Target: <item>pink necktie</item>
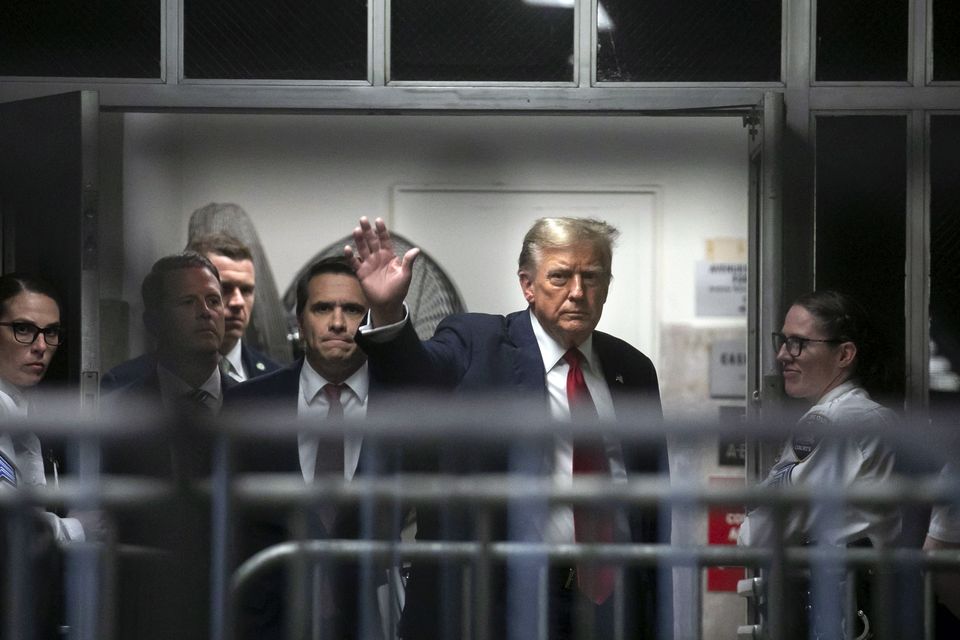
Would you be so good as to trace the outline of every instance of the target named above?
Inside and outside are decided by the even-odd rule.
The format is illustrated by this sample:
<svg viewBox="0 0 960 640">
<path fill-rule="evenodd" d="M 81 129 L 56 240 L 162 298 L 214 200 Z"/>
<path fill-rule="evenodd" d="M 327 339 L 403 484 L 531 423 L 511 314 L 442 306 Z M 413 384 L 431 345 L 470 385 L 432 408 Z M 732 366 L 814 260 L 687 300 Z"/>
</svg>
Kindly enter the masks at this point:
<svg viewBox="0 0 960 640">
<path fill-rule="evenodd" d="M 597 412 L 586 384 L 581 365 L 583 355 L 576 349 L 570 349 L 563 356 L 569 366 L 566 388 L 571 417 L 575 420 L 596 420 Z M 614 523 L 612 515 L 608 511 L 592 509 L 588 507 L 574 507 L 574 532 L 576 542 L 593 543 L 613 543 Z M 578 587 L 585 596 L 598 605 L 606 601 L 613 592 L 615 575 L 613 565 L 577 565 Z M 573 451 L 573 474 L 609 474 L 609 465 L 603 443 L 575 443 Z"/>
</svg>

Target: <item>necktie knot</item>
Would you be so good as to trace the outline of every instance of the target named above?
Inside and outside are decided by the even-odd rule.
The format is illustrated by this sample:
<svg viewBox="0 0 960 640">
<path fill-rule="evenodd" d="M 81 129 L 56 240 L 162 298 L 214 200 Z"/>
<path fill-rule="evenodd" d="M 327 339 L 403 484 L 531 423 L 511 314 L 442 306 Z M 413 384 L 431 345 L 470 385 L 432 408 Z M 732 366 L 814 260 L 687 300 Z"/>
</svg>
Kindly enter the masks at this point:
<svg viewBox="0 0 960 640">
<path fill-rule="evenodd" d="M 566 389 L 569 408 L 572 416 L 579 419 L 596 418 L 597 414 L 596 408 L 589 391 L 584 375 L 582 365 L 583 355 L 577 348 L 572 348 L 565 353 L 563 358 L 569 366 L 566 384 Z"/>
<path fill-rule="evenodd" d="M 347 385 L 328 383 L 322 389 L 328 402 L 328 409 L 327 418 L 342 418 L 344 414 L 343 411 L 343 405 L 341 399 L 341 392 Z"/>
</svg>

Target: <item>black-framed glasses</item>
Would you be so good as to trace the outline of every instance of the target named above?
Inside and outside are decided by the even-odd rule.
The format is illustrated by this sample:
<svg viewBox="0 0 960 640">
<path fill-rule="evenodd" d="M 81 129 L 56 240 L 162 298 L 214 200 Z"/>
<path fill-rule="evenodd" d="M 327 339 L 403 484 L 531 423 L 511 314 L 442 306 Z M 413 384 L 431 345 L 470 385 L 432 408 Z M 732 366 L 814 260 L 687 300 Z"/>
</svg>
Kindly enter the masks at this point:
<svg viewBox="0 0 960 640">
<path fill-rule="evenodd" d="M 799 357 L 807 343 L 840 343 L 844 341 L 837 339 L 812 339 L 794 336 L 787 336 L 778 332 L 772 332 L 772 339 L 774 352 L 779 353 L 780 349 L 786 346 L 787 353 L 793 357 Z"/>
<path fill-rule="evenodd" d="M 15 341 L 28 345 L 33 344 L 36 340 L 39 334 L 43 334 L 46 344 L 53 346 L 58 346 L 63 342 L 64 330 L 60 325 L 52 325 L 47 327 L 41 328 L 32 323 L 26 322 L 0 322 L 0 326 L 11 326 Z"/>
</svg>

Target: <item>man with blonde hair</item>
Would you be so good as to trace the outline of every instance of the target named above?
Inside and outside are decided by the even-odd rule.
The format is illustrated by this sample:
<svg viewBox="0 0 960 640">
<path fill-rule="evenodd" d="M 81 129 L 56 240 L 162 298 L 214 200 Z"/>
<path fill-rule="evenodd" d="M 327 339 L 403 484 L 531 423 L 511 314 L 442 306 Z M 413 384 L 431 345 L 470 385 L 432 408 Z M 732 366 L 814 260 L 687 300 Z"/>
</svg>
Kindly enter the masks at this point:
<svg viewBox="0 0 960 640">
<path fill-rule="evenodd" d="M 424 388 L 464 394 L 494 391 L 528 398 L 558 422 L 596 423 L 638 417 L 630 412 L 645 402 L 654 420 L 661 416 L 657 375 L 650 360 L 626 342 L 596 330 L 608 293 L 616 229 L 603 221 L 579 218 L 542 218 L 525 234 L 519 259 L 518 282 L 529 308 L 504 316 L 472 313 L 451 315 L 440 324 L 431 340 L 420 342 L 411 326 L 404 303 L 418 249 L 396 257 L 385 223 L 362 218 L 353 233 L 356 249 L 346 248 L 370 306 L 369 320 L 357 338 L 368 357 L 371 379 L 387 388 Z M 547 612 L 529 616 L 519 604 L 529 593 L 511 601 L 518 587 L 501 574 L 495 574 L 491 621 L 466 621 L 456 563 L 414 564 L 408 584 L 400 634 L 405 638 L 456 638 L 466 624 L 488 624 L 493 637 L 507 637 L 506 629 L 517 630 L 519 617 L 539 628 L 519 631 L 524 637 L 611 638 L 622 614 L 626 638 L 657 638 L 657 588 L 654 570 L 627 569 L 623 576 L 625 611 L 614 612 L 614 569 L 609 566 L 551 567 L 548 577 Z M 666 444 L 641 447 L 628 442 L 610 444 L 598 434 L 585 444 L 558 437 L 554 450 L 544 452 L 552 476 L 561 483 L 578 473 L 598 473 L 620 482 L 633 474 L 666 470 Z M 650 543 L 663 536 L 667 524 L 654 513 L 632 510 L 626 514 L 598 514 L 596 509 L 559 507 L 535 527 L 545 541 L 555 543 L 632 541 Z M 439 515 L 418 508 L 418 539 L 476 539 L 475 514 L 443 512 Z M 504 473 L 510 470 L 510 451 L 487 456 L 465 451 L 455 460 L 446 459 L 447 447 L 435 467 L 466 473 Z M 493 526 L 494 540 L 508 540 L 505 516 Z"/>
</svg>

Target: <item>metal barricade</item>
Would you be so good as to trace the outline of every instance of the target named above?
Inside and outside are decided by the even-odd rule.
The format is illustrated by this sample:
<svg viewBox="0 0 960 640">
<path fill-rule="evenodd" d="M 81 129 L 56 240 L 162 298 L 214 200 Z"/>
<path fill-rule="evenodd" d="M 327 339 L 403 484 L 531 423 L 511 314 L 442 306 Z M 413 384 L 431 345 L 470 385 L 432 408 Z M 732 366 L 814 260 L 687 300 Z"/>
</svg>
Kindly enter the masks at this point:
<svg viewBox="0 0 960 640">
<path fill-rule="evenodd" d="M 847 570 L 872 568 L 881 577 L 915 570 L 921 577 L 922 595 L 915 638 L 933 638 L 929 570 L 960 570 L 960 551 L 923 552 L 918 548 L 735 547 L 716 547 L 670 540 L 584 544 L 538 540 L 527 531 L 514 537 L 495 536 L 495 519 L 546 516 L 560 506 L 603 505 L 627 514 L 645 510 L 701 510 L 709 505 L 763 504 L 780 517 L 806 505 L 922 505 L 960 501 L 960 483 L 936 475 L 937 468 L 960 452 L 954 431 L 918 424 L 882 434 L 898 452 L 923 461 L 924 472 L 898 477 L 895 482 L 873 487 L 785 487 L 775 491 L 750 484 L 741 488 L 708 486 L 702 478 L 682 478 L 653 473 L 618 481 L 596 477 L 561 483 L 552 478 L 540 454 L 554 449 L 557 441 L 595 433 L 596 425 L 555 424 L 536 412 L 503 399 L 407 398 L 371 414 L 366 422 L 314 425 L 278 420 L 270 409 L 198 425 L 208 440 L 209 466 L 185 486 L 168 478 L 101 473 L 101 451 L 117 441 L 133 451 L 141 437 L 172 430 L 170 418 L 126 414 L 86 418 L 66 413 L 43 420 L 5 424 L 4 431 L 31 430 L 45 439 L 66 438 L 71 443 L 73 471 L 55 487 L 0 492 L 5 548 L 4 638 L 25 638 L 38 628 L 33 607 L 30 515 L 38 508 L 75 508 L 137 517 L 185 492 L 201 498 L 205 516 L 203 573 L 209 612 L 203 636 L 219 639 L 237 638 L 238 601 L 249 587 L 279 567 L 293 572 L 282 596 L 289 603 L 287 637 L 323 637 L 316 620 L 321 603 L 315 569 L 331 559 L 353 559 L 361 567 L 358 591 L 375 592 L 380 581 L 387 606 L 373 598 L 358 606 L 356 637 L 381 637 L 395 633 L 403 594 L 399 575 L 404 566 L 443 561 L 461 567 L 460 637 L 482 640 L 499 637 L 490 612 L 503 604 L 507 608 L 509 637 L 548 638 L 546 580 L 552 567 L 589 563 L 617 566 L 614 618 L 622 621 L 638 605 L 621 589 L 630 567 L 654 568 L 666 586 L 675 572 L 688 569 L 698 578 L 658 602 L 657 637 L 672 637 L 679 617 L 701 620 L 702 569 L 715 566 L 745 566 L 757 571 L 762 580 L 744 583 L 744 591 L 765 599 L 763 619 L 744 620 L 740 637 L 789 638 L 787 576 L 797 567 L 809 572 L 813 592 L 830 593 Z M 110 539 L 65 546 L 63 637 L 108 639 L 120 636 L 122 612 L 134 595 L 118 581 L 118 567 L 131 558 L 146 558 L 155 566 L 164 564 L 172 551 L 133 546 Z M 344 435 L 359 437 L 373 450 L 379 473 L 359 474 L 351 480 L 305 483 L 299 474 L 252 473 L 243 467 L 241 451 L 283 441 L 296 449 L 297 436 L 307 432 L 327 442 L 342 442 Z M 317 540 L 307 526 L 297 534 L 241 558 L 237 544 L 248 512 L 262 510 L 307 516 L 320 503 L 358 511 L 361 536 Z M 611 439 L 644 447 L 660 442 L 713 442 L 718 436 L 773 440 L 788 433 L 789 425 L 674 424 L 660 421 L 638 406 L 631 418 L 602 426 Z M 424 510 L 440 507 L 467 510 L 476 529 L 456 539 L 400 540 L 398 527 L 374 532 L 374 515 L 386 508 L 398 522 L 408 508 Z M 446 444 L 481 457 L 490 446 L 509 455 L 504 472 L 484 473 L 440 467 L 433 473 L 391 465 L 397 451 L 414 452 Z M 874 588 L 878 611 L 895 612 L 904 601 L 904 585 L 883 577 Z M 839 618 L 850 605 L 833 602 L 821 615 Z M 883 620 L 870 621 L 875 638 L 891 638 Z M 630 637 L 621 622 L 614 625 L 612 638 Z M 174 628 L 159 631 L 183 638 Z"/>
</svg>

